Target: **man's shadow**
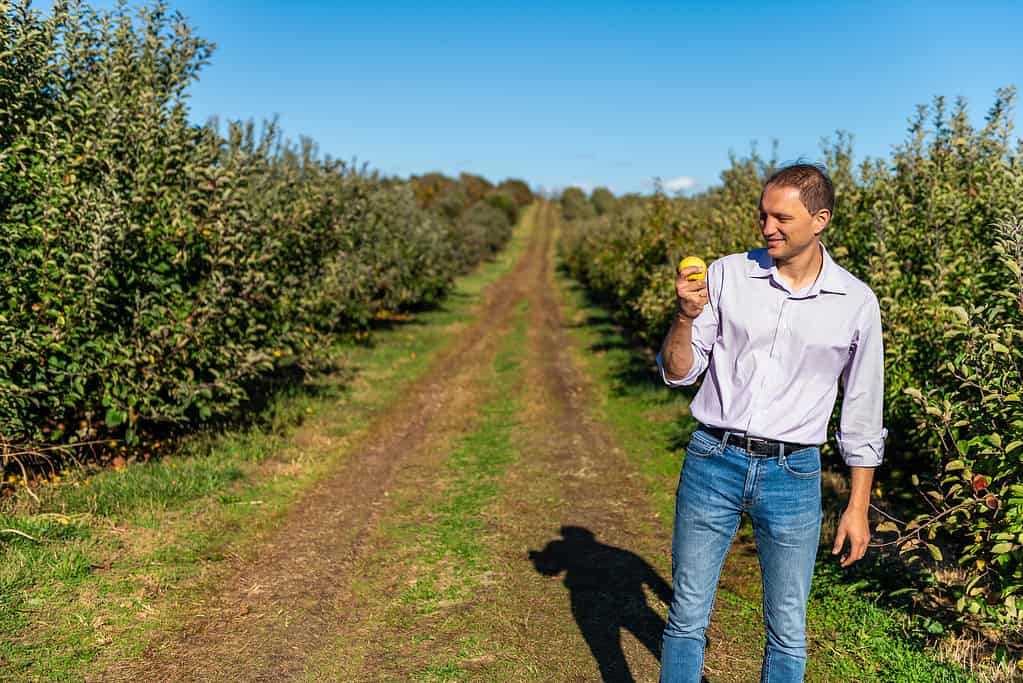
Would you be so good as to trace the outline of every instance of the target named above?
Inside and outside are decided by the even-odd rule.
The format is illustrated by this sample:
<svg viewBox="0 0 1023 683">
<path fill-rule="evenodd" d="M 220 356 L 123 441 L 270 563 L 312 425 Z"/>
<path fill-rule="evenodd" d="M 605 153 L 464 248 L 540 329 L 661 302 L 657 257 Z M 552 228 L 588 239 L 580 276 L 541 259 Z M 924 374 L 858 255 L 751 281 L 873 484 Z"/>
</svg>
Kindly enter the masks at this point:
<svg viewBox="0 0 1023 683">
<path fill-rule="evenodd" d="M 542 551 L 529 551 L 529 558 L 539 573 L 553 577 L 564 571 L 564 585 L 569 590 L 572 613 L 600 669 L 604 683 L 633 683 L 633 679 L 621 646 L 621 629 L 627 629 L 660 661 L 661 641 L 665 621 L 648 605 L 643 586 L 648 586 L 656 596 L 666 604 L 670 604 L 672 589 L 647 562 L 632 552 L 598 542 L 591 531 L 582 527 L 564 526 L 559 530 L 563 538 L 550 541 Z"/>
</svg>

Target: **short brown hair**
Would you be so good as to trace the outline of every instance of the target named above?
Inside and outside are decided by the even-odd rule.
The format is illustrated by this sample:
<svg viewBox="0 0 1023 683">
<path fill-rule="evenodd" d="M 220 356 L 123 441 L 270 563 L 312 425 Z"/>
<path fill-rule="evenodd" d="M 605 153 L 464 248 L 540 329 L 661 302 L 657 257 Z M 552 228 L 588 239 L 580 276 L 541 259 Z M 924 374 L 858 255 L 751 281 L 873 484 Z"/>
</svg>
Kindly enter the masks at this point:
<svg viewBox="0 0 1023 683">
<path fill-rule="evenodd" d="M 835 193 L 833 183 L 827 174 L 825 165 L 803 162 L 798 162 L 783 167 L 774 172 L 765 182 L 761 194 L 770 186 L 783 187 L 796 187 L 799 191 L 800 199 L 811 216 L 824 208 L 833 213 L 835 198 Z"/>
</svg>

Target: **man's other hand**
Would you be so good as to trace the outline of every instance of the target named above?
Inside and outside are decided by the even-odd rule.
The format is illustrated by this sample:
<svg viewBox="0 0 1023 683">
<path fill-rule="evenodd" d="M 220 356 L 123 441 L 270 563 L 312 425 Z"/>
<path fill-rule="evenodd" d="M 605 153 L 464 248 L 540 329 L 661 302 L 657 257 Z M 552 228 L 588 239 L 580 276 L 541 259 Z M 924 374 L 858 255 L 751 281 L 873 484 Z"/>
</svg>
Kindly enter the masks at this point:
<svg viewBox="0 0 1023 683">
<path fill-rule="evenodd" d="M 680 270 L 675 285 L 678 298 L 678 308 L 679 314 L 691 319 L 698 317 L 708 301 L 708 293 L 706 279 L 689 281 L 687 276 L 701 272 L 701 268 L 692 266 Z"/>
<path fill-rule="evenodd" d="M 861 511 L 847 508 L 843 514 L 839 523 L 832 552 L 833 555 L 838 555 L 848 539 L 849 544 L 849 551 L 841 555 L 840 566 L 844 568 L 849 566 L 863 557 L 870 541 L 870 532 L 866 510 Z"/>
</svg>

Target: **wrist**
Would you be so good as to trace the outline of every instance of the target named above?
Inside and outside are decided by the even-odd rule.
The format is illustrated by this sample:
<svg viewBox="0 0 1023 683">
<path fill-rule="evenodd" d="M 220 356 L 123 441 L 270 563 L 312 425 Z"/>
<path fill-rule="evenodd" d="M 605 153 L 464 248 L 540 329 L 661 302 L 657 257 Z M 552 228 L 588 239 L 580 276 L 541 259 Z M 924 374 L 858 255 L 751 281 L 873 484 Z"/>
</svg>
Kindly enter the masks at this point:
<svg viewBox="0 0 1023 683">
<path fill-rule="evenodd" d="M 866 515 L 869 509 L 869 501 L 862 501 L 849 499 L 846 508 L 846 512 L 853 514 L 859 514 Z"/>
<path fill-rule="evenodd" d="M 690 325 L 692 325 L 694 318 L 686 314 L 683 309 L 681 302 L 678 302 L 676 307 L 675 316 L 675 320 L 680 323 L 684 323 Z"/>
</svg>

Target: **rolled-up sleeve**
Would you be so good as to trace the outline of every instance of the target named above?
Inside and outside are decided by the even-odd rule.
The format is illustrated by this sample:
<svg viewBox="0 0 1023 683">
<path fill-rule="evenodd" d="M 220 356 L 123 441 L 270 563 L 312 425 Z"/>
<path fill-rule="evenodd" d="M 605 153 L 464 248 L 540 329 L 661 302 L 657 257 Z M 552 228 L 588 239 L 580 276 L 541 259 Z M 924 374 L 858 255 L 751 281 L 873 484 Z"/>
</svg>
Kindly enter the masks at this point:
<svg viewBox="0 0 1023 683">
<path fill-rule="evenodd" d="M 686 376 L 680 379 L 672 379 L 667 377 L 663 364 L 662 355 L 659 351 L 656 360 L 662 381 L 669 387 L 676 387 L 690 385 L 695 383 L 696 379 L 706 366 L 705 361 L 702 368 L 697 360 L 696 352 L 694 348 L 694 362 L 689 372 Z"/>
<path fill-rule="evenodd" d="M 883 426 L 884 379 L 884 357 L 880 308 L 876 297 L 872 295 L 861 311 L 857 332 L 857 336 L 842 374 L 844 393 L 841 411 L 840 428 L 836 436 L 842 458 L 848 466 L 875 467 L 882 463 L 884 451 L 884 441 L 888 431 Z"/>
</svg>

